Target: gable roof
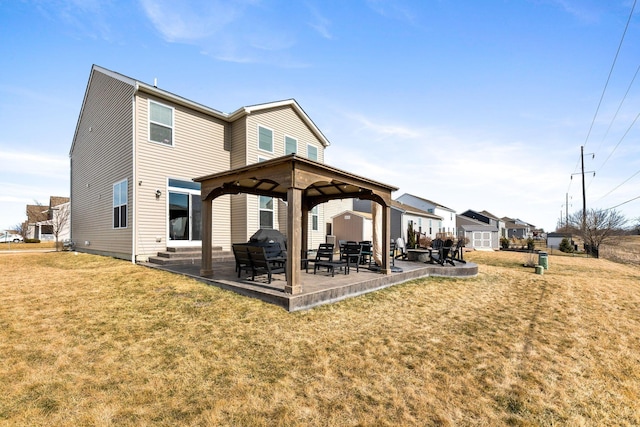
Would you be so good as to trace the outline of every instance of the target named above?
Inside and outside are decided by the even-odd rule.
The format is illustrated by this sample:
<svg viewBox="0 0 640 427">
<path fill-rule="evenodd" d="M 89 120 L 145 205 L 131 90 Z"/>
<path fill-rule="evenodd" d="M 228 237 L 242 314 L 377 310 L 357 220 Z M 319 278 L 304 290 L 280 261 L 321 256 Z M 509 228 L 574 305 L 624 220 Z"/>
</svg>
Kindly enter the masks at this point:
<svg viewBox="0 0 640 427">
<path fill-rule="evenodd" d="M 392 200 L 392 208 L 395 208 L 409 214 L 440 220 L 442 220 L 442 217 L 435 214 L 431 213 L 401 202 L 396 200 Z"/>
<path fill-rule="evenodd" d="M 400 198 L 405 196 L 412 197 L 421 201 L 427 203 L 431 204 L 439 208 L 447 210 L 452 212 L 456 212 L 452 209 L 440 204 L 430 200 L 420 197 L 407 193 L 402 194 L 404 195 L 399 196 L 396 200 Z"/>
<path fill-rule="evenodd" d="M 225 113 L 159 88 L 155 85 L 151 85 L 94 64 L 92 67 L 75 131 L 73 140 L 75 144 L 76 137 L 81 118 L 84 110 L 92 79 L 95 72 L 101 73 L 128 84 L 134 88 L 134 93 L 143 92 L 202 113 L 225 121 L 230 123 L 238 119 L 256 112 L 262 111 L 274 108 L 289 107 L 293 110 L 310 129 L 314 135 L 318 138 L 325 147 L 330 145 L 330 142 L 301 107 L 294 98 L 273 102 L 258 104 L 242 107 L 231 113 Z M 71 149 L 73 152 L 73 143 Z"/>
<path fill-rule="evenodd" d="M 466 216 L 462 215 L 456 215 L 456 226 L 466 231 L 488 231 L 497 233 L 499 231 L 495 227 L 488 224 Z"/>
<path fill-rule="evenodd" d="M 514 219 L 506 217 L 503 217 L 501 220 L 505 222 L 506 228 L 510 228 L 515 229 L 530 227 L 534 228 L 535 226 L 526 222 L 516 218 Z"/>
<path fill-rule="evenodd" d="M 489 218 L 493 219 L 497 221 L 503 221 L 498 217 L 485 210 L 481 211 L 479 213 Z"/>
</svg>

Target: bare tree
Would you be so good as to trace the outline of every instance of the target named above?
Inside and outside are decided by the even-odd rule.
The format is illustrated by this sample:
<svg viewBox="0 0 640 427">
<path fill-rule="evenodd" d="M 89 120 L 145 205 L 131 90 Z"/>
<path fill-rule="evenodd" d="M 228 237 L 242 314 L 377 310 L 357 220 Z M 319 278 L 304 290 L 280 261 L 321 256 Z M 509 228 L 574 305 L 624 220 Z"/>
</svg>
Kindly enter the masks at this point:
<svg viewBox="0 0 640 427">
<path fill-rule="evenodd" d="M 598 257 L 600 245 L 615 236 L 620 235 L 627 221 L 623 215 L 615 210 L 588 209 L 583 217 L 583 211 L 579 211 L 569 216 L 568 226 L 575 230 L 577 234 L 581 236 L 585 244 L 585 250 L 590 254 Z"/>
<path fill-rule="evenodd" d="M 29 222 L 25 221 L 24 222 L 14 225 L 13 230 L 19 234 L 24 238 L 27 239 L 28 223 Z"/>
<path fill-rule="evenodd" d="M 68 229 L 70 217 L 70 208 L 69 203 L 65 203 L 58 206 L 50 208 L 50 221 L 52 228 L 52 232 L 54 236 L 55 240 L 56 251 L 59 251 L 59 236 L 67 229 Z"/>
</svg>

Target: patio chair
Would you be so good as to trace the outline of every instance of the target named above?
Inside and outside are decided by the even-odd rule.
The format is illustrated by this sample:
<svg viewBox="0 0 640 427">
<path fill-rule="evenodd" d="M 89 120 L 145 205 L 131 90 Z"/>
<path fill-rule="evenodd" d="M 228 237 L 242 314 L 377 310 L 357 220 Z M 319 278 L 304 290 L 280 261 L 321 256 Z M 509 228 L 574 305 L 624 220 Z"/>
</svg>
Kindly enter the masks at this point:
<svg viewBox="0 0 640 427">
<path fill-rule="evenodd" d="M 362 253 L 362 244 L 355 242 L 347 242 L 344 246 L 341 251 L 341 261 L 346 262 L 347 273 L 353 263 L 356 267 L 356 271 L 359 272 L 359 265 L 361 261 Z"/>
<path fill-rule="evenodd" d="M 279 273 L 284 273 L 286 278 L 286 258 L 271 258 L 267 257 L 267 253 L 264 246 L 248 246 L 247 249 L 252 267 L 252 280 L 255 280 L 255 276 L 258 274 L 267 274 L 268 278 L 268 283 L 270 284 L 272 280 L 272 274 Z"/>
<path fill-rule="evenodd" d="M 396 242 L 392 241 L 390 244 L 390 250 L 391 266 L 395 266 L 395 258 L 396 248 L 397 250 Z"/>
<path fill-rule="evenodd" d="M 361 256 L 360 263 L 362 264 L 367 263 L 370 268 L 373 260 L 373 255 L 372 242 L 370 241 L 360 241 L 359 243 L 361 246 Z"/>
<path fill-rule="evenodd" d="M 459 238 L 455 246 L 452 251 L 451 258 L 453 260 L 461 262 L 466 264 L 466 262 L 463 258 L 463 254 L 465 245 L 464 238 Z"/>
<path fill-rule="evenodd" d="M 445 242 L 440 239 L 435 239 L 432 244 L 433 249 L 432 258 L 434 261 L 443 266 L 448 263 L 455 267 L 455 265 L 451 257 L 453 244 L 453 239 L 447 239 Z"/>
<path fill-rule="evenodd" d="M 342 268 L 345 264 L 341 261 L 333 261 L 334 251 L 334 245 L 330 244 L 324 243 L 319 245 L 316 255 L 314 262 L 314 274 L 316 274 L 319 268 L 325 268 L 331 272 L 332 277 L 334 276 L 336 268 Z M 345 267 L 345 274 L 347 274 L 347 270 Z"/>
<path fill-rule="evenodd" d="M 400 253 L 399 254 L 395 256 L 395 258 L 400 259 L 407 259 L 407 250 L 406 245 L 403 238 L 401 237 L 400 237 L 396 239 L 396 246 Z"/>
<path fill-rule="evenodd" d="M 236 265 L 236 270 L 235 270 L 238 274 L 238 278 L 240 278 L 242 271 L 253 272 L 251 260 L 248 253 L 247 246 L 244 244 L 233 244 L 232 249 L 234 254 Z"/>
</svg>

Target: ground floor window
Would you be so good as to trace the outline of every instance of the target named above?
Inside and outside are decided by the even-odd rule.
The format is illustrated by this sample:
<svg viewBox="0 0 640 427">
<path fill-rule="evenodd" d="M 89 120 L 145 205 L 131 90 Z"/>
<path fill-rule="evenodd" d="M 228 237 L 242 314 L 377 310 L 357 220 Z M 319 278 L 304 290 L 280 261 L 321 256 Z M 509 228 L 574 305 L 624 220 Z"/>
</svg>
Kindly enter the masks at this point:
<svg viewBox="0 0 640 427">
<path fill-rule="evenodd" d="M 312 231 L 318 231 L 319 223 L 319 209 L 317 205 L 311 210 L 311 213 Z"/>
<path fill-rule="evenodd" d="M 274 203 L 272 197 L 263 196 L 259 196 L 259 208 L 260 228 L 264 228 L 271 229 L 274 227 Z"/>
<path fill-rule="evenodd" d="M 113 228 L 127 228 L 127 206 L 128 184 L 126 179 L 113 185 Z"/>
</svg>

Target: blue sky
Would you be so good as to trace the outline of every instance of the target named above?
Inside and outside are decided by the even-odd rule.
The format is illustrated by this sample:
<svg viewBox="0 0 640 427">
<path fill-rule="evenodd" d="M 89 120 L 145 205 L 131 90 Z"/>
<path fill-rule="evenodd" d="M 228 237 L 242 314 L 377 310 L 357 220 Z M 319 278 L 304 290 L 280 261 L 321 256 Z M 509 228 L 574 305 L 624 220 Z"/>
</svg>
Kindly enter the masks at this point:
<svg viewBox="0 0 640 427">
<path fill-rule="evenodd" d="M 401 188 L 393 197 L 409 192 L 457 210 L 486 210 L 498 216 L 516 217 L 550 231 L 554 229 L 569 193 L 570 213 L 582 208 L 582 192 L 579 173 L 580 145 L 586 146 L 585 170 L 598 172 L 587 177 L 587 208 L 608 208 L 621 204 L 617 209 L 630 219 L 640 217 L 640 199 L 624 203 L 640 196 L 640 131 L 634 121 L 640 111 L 640 82 L 630 85 L 640 64 L 640 5 L 634 10 L 601 104 L 600 100 L 633 5 L 633 0 L 305 0 L 100 1 L 96 0 L 0 0 L 0 156 L 0 230 L 25 220 L 25 205 L 35 201 L 46 203 L 50 195 L 69 196 L 69 150 L 92 63 L 151 84 L 156 77 L 161 88 L 228 113 L 246 105 L 295 98 L 332 143 L 324 157 L 327 164 Z"/>
</svg>

